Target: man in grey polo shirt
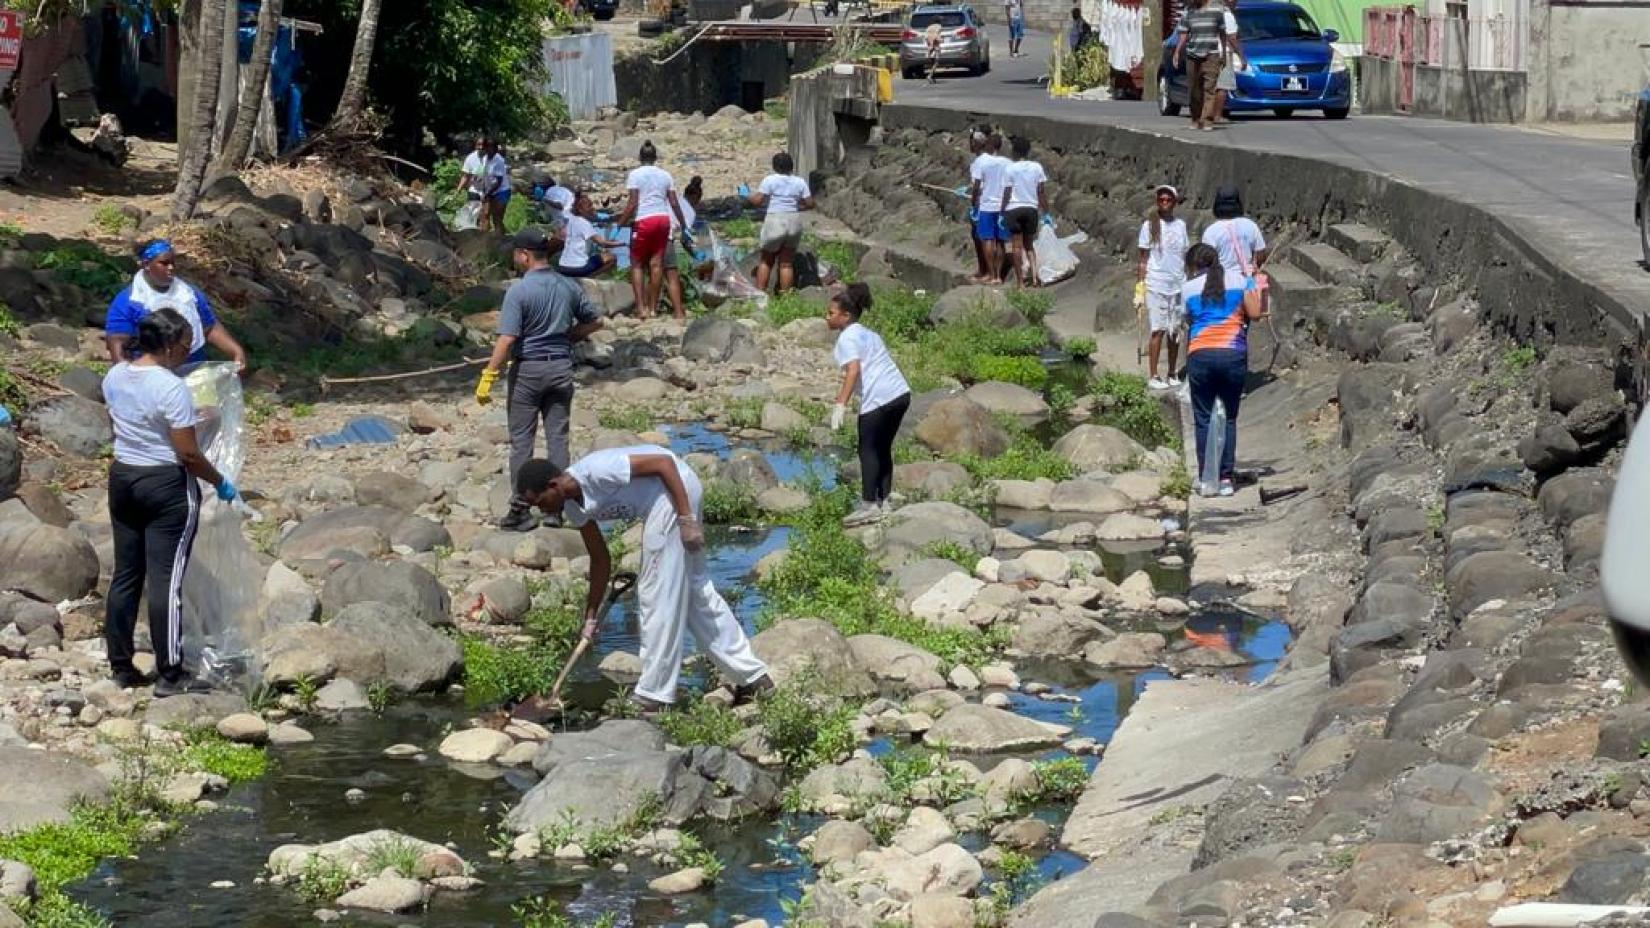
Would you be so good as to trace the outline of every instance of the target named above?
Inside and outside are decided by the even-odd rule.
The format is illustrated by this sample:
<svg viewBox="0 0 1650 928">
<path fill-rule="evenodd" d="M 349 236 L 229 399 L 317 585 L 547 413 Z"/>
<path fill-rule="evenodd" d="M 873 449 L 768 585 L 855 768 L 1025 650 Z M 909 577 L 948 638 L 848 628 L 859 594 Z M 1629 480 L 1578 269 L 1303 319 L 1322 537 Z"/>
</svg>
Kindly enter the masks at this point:
<svg viewBox="0 0 1650 928">
<path fill-rule="evenodd" d="M 522 465 L 531 458 L 541 419 L 546 433 L 548 460 L 565 469 L 569 461 L 568 435 L 571 404 L 574 392 L 572 345 L 601 327 L 600 311 L 577 282 L 556 273 L 549 260 L 550 240 L 540 228 L 525 228 L 510 239 L 514 263 L 523 276 L 511 285 L 504 298 L 492 355 L 482 373 L 474 395 L 482 405 L 491 401 L 491 389 L 500 369 L 509 361 L 507 416 L 510 438 L 509 476 L 512 489 Z M 530 531 L 537 524 L 528 503 L 513 491 L 508 513 L 498 526 L 509 531 Z"/>
</svg>

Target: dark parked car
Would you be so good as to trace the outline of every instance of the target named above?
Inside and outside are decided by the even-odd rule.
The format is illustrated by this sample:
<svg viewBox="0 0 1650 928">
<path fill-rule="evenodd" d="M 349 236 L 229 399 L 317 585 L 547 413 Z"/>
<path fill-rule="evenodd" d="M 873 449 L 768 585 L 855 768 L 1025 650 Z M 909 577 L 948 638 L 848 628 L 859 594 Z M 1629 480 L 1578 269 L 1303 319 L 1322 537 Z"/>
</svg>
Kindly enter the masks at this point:
<svg viewBox="0 0 1650 928">
<path fill-rule="evenodd" d="M 962 68 L 977 76 L 990 71 L 990 45 L 983 22 L 970 6 L 958 4 L 917 6 L 904 28 L 899 53 L 899 63 L 903 76 L 908 79 L 926 75 L 927 49 L 924 35 L 929 27 L 936 24 L 941 27 L 940 68 Z"/>
<path fill-rule="evenodd" d="M 1636 182 L 1635 217 L 1640 233 L 1642 255 L 1646 268 L 1650 270 L 1650 85 L 1640 91 L 1635 106 L 1634 129 L 1634 142 L 1632 148 L 1632 165 Z"/>
<path fill-rule="evenodd" d="M 596 20 L 605 21 L 613 19 L 618 9 L 618 0 L 579 0 L 580 5 Z"/>
<path fill-rule="evenodd" d="M 1244 69 L 1235 73 L 1237 91 L 1228 93 L 1226 110 L 1234 112 L 1272 109 L 1278 116 L 1288 116 L 1299 110 L 1320 110 L 1330 119 L 1346 118 L 1352 105 L 1352 80 L 1345 57 L 1331 45 L 1340 38 L 1334 30 L 1321 30 L 1306 10 L 1289 2 L 1241 2 L 1233 9 L 1238 25 L 1238 35 L 1244 55 Z M 1165 43 L 1159 76 L 1159 110 L 1171 117 L 1190 102 L 1184 67 L 1174 68 L 1173 61 L 1178 32 Z"/>
</svg>

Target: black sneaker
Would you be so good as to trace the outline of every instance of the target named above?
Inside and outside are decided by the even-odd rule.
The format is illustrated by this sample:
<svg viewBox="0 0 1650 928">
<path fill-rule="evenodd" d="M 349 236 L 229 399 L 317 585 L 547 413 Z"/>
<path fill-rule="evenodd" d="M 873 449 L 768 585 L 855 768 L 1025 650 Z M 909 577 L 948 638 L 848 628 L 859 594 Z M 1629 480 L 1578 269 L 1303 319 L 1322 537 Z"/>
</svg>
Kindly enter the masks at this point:
<svg viewBox="0 0 1650 928">
<path fill-rule="evenodd" d="M 774 689 L 775 685 L 769 675 L 765 674 L 746 684 L 736 686 L 734 690 L 733 706 L 742 706 L 760 698 Z"/>
<path fill-rule="evenodd" d="M 497 526 L 500 530 L 511 532 L 529 532 L 538 526 L 538 521 L 531 511 L 527 509 L 512 509 L 509 513 L 498 521 Z"/>
<path fill-rule="evenodd" d="M 670 709 L 670 705 L 644 697 L 633 695 L 628 698 L 628 714 L 632 717 L 647 721 L 655 721 L 660 714 Z"/>
<path fill-rule="evenodd" d="M 155 698 L 164 698 L 178 695 L 193 694 L 204 694 L 212 691 L 211 684 L 189 675 L 184 675 L 171 679 L 162 679 L 155 684 L 154 692 Z"/>
<path fill-rule="evenodd" d="M 155 682 L 155 677 L 134 669 L 124 669 L 111 672 L 111 680 L 122 689 L 133 689 L 149 685 Z"/>
</svg>

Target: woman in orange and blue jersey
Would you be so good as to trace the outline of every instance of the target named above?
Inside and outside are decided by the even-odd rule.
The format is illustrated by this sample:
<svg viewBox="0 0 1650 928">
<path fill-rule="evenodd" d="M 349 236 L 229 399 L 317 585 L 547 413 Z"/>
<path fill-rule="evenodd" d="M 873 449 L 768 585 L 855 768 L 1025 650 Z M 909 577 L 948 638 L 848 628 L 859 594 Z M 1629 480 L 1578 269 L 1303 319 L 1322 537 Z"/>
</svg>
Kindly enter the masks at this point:
<svg viewBox="0 0 1650 928">
<path fill-rule="evenodd" d="M 1216 248 L 1199 243 L 1187 251 L 1187 281 L 1182 292 L 1189 323 L 1187 369 L 1194 420 L 1199 472 L 1203 472 L 1209 420 L 1217 399 L 1226 410 L 1226 427 L 1217 486 L 1199 486 L 1202 495 L 1232 496 L 1234 491 L 1236 424 L 1248 367 L 1246 333 L 1250 321 L 1261 317 L 1263 310 L 1261 293 L 1239 268 L 1224 268 Z"/>
</svg>

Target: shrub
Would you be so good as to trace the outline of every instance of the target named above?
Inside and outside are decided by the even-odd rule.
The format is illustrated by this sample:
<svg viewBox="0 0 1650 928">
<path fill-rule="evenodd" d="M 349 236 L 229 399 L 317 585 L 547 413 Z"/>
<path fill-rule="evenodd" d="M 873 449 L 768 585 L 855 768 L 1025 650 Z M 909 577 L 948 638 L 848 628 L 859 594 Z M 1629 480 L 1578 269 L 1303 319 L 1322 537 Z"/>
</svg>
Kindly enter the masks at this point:
<svg viewBox="0 0 1650 928">
<path fill-rule="evenodd" d="M 722 747 L 731 747 L 745 727 L 745 723 L 728 707 L 696 697 L 659 715 L 657 723 L 673 744 L 684 746 L 704 745 Z"/>
<path fill-rule="evenodd" d="M 622 409 L 607 409 L 598 413 L 598 423 L 603 428 L 637 433 L 652 430 L 654 426 L 654 417 L 647 409 L 631 407 Z"/>
<path fill-rule="evenodd" d="M 1095 392 L 1101 399 L 1101 411 L 1097 417 L 1100 422 L 1117 428 L 1148 448 L 1166 446 L 1179 449 L 1181 443 L 1179 433 L 1164 416 L 1161 404 L 1149 395 L 1145 381 L 1140 375 L 1111 371 L 1100 374 L 1095 383 Z"/>
<path fill-rule="evenodd" d="M 961 567 L 968 574 L 972 575 L 981 557 L 971 550 L 955 542 L 947 540 L 930 543 L 922 549 L 923 556 L 946 559 L 952 561 Z"/>
<path fill-rule="evenodd" d="M 761 520 L 761 512 L 756 501 L 756 494 L 748 484 L 738 484 L 716 479 L 705 486 L 702 501 L 702 510 L 704 523 L 722 525 L 747 523 Z"/>
<path fill-rule="evenodd" d="M 13 314 L 9 305 L 0 301 L 0 335 L 15 337 L 20 337 L 22 327 Z"/>
<path fill-rule="evenodd" d="M 1006 296 L 1007 302 L 1016 309 L 1032 324 L 1040 324 L 1046 317 L 1048 312 L 1052 307 L 1052 297 L 1041 289 L 1031 290 L 1015 288 L 1007 291 Z"/>
<path fill-rule="evenodd" d="M 984 355 L 972 359 L 965 376 L 961 378 L 964 382 L 975 383 L 990 381 L 1000 381 L 1019 385 L 1034 390 L 1041 390 L 1047 381 L 1047 370 L 1038 358 L 1030 357 L 1017 357 L 994 355 Z"/>
<path fill-rule="evenodd" d="M 798 319 L 822 317 L 822 312 L 818 307 L 798 295 L 794 289 L 773 297 L 768 301 L 766 312 L 768 320 L 773 327 L 781 327 Z"/>
<path fill-rule="evenodd" d="M 743 397 L 729 400 L 720 418 L 731 428 L 758 428 L 761 421 L 761 414 L 764 403 L 762 399 L 754 397 Z"/>
<path fill-rule="evenodd" d="M 95 210 L 92 219 L 92 224 L 100 231 L 109 236 L 118 236 L 122 234 L 128 225 L 137 225 L 131 218 L 114 205 L 106 202 Z"/>
<path fill-rule="evenodd" d="M 124 286 L 129 276 L 119 261 L 95 246 L 81 242 L 63 244 L 42 254 L 37 263 L 37 269 L 53 271 L 59 279 L 75 286 L 99 299 L 110 299 Z"/>
<path fill-rule="evenodd" d="M 1044 478 L 1058 482 L 1071 479 L 1076 476 L 1076 469 L 1065 459 L 1043 446 L 1030 434 L 1021 434 L 1016 437 L 1008 449 L 1000 455 L 989 457 L 968 454 L 955 456 L 954 461 L 967 469 L 976 480 L 1008 479 L 1013 480 L 1034 480 Z"/>
<path fill-rule="evenodd" d="M 776 688 L 760 701 L 758 715 L 768 743 L 782 759 L 788 771 L 794 775 L 802 774 L 824 764 L 834 763 L 853 751 L 856 743 L 850 724 L 856 713 L 855 708 L 833 694 L 823 691 L 816 676 L 805 672 L 785 685 Z"/>
<path fill-rule="evenodd" d="M 1189 497 L 1192 489 L 1192 480 L 1183 460 L 1177 459 L 1168 474 L 1160 484 L 1160 491 L 1163 496 L 1178 499 L 1184 499 Z"/>
<path fill-rule="evenodd" d="M 877 332 L 889 343 L 911 341 L 927 328 L 929 315 L 935 302 L 933 297 L 918 294 L 906 289 L 878 288 L 873 291 L 873 305 L 862 317 L 863 324 Z"/>
<path fill-rule="evenodd" d="M 1066 354 L 1074 360 L 1082 360 L 1093 354 L 1097 349 L 1097 345 L 1094 339 L 1085 337 L 1078 337 L 1067 340 L 1062 347 Z"/>
</svg>

